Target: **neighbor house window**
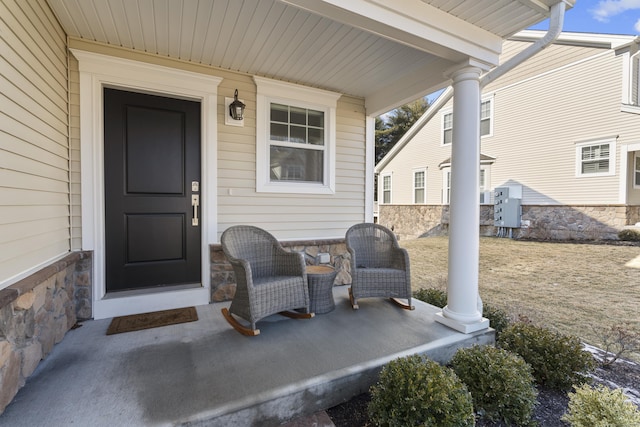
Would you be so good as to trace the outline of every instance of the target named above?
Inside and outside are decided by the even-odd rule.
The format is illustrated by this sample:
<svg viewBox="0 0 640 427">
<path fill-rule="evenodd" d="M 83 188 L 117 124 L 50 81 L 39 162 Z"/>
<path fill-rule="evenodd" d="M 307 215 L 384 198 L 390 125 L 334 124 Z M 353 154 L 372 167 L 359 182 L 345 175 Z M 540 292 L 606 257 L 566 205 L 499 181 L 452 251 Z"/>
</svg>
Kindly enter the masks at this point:
<svg viewBox="0 0 640 427">
<path fill-rule="evenodd" d="M 480 132 L 481 136 L 491 136 L 493 133 L 493 119 L 492 121 L 493 113 L 493 104 L 491 100 L 486 100 L 481 102 Z"/>
<path fill-rule="evenodd" d="M 413 171 L 413 204 L 425 204 L 426 179 L 426 169 L 422 168 Z"/>
<path fill-rule="evenodd" d="M 381 175 L 382 183 L 382 203 L 385 204 L 390 204 L 391 200 L 392 178 L 390 174 L 383 174 L 385 175 Z"/>
<path fill-rule="evenodd" d="M 490 203 L 487 191 L 487 169 L 481 167 L 480 172 L 479 180 L 480 194 L 480 203 L 482 204 L 486 204 Z"/>
<path fill-rule="evenodd" d="M 442 199 L 442 203 L 445 204 L 449 204 L 450 202 L 451 177 L 451 170 L 450 168 L 446 168 L 444 169 L 443 170 L 443 178 Z"/>
<path fill-rule="evenodd" d="M 634 172 L 634 187 L 639 188 L 640 188 L 640 153 L 636 152 L 634 165 L 635 163 Z"/>
<path fill-rule="evenodd" d="M 608 140 L 580 143 L 576 145 L 577 167 L 577 176 L 595 176 L 614 175 L 615 149 L 615 139 Z"/>
<path fill-rule="evenodd" d="M 257 86 L 256 105 L 256 191 L 261 192 L 275 192 L 331 194 L 335 192 L 335 118 L 337 101 L 339 94 L 261 78 L 254 77 Z"/>
<path fill-rule="evenodd" d="M 480 137 L 491 136 L 493 133 L 493 105 L 492 98 L 482 100 L 480 108 Z M 444 145 L 452 143 L 453 121 L 453 113 L 449 110 L 442 113 L 442 144 Z"/>
<path fill-rule="evenodd" d="M 453 113 L 449 112 L 443 114 L 442 123 L 443 132 L 442 139 L 442 144 L 448 144 L 452 143 L 452 139 Z"/>
</svg>

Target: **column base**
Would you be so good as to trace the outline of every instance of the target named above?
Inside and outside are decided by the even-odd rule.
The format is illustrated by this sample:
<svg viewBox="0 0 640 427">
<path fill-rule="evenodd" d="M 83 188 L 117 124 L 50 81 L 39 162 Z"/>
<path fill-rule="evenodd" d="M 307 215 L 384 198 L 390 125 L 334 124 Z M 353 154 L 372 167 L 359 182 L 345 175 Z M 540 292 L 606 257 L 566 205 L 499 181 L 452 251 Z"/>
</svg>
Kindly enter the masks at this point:
<svg viewBox="0 0 640 427">
<path fill-rule="evenodd" d="M 441 312 L 435 314 L 435 320 L 439 323 L 443 324 L 457 331 L 461 332 L 465 334 L 469 334 L 477 331 L 489 328 L 489 319 L 485 318 L 481 318 L 479 321 L 471 323 L 463 323 L 457 320 L 445 317 Z"/>
</svg>

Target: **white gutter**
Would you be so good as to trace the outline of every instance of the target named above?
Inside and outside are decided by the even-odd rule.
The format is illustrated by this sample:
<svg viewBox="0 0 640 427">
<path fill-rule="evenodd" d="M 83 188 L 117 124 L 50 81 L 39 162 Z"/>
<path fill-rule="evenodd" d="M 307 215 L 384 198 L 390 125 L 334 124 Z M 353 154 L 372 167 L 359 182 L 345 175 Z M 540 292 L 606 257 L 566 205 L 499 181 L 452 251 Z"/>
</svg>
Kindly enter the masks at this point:
<svg viewBox="0 0 640 427">
<path fill-rule="evenodd" d="M 504 63 L 498 66 L 484 75 L 480 79 L 480 89 L 501 76 L 532 57 L 553 43 L 559 36 L 562 30 L 567 0 L 562 0 L 551 6 L 549 28 L 542 38 Z M 378 174 L 395 155 L 439 110 L 443 106 L 453 97 L 453 88 L 449 86 L 434 103 L 406 133 L 387 155 L 376 166 L 374 171 Z"/>
<path fill-rule="evenodd" d="M 527 60 L 547 47 L 557 39 L 562 30 L 566 5 L 565 0 L 563 0 L 551 6 L 550 22 L 548 30 L 543 37 L 533 44 L 504 63 L 485 74 L 480 80 L 480 84 L 481 88 Z"/>
</svg>

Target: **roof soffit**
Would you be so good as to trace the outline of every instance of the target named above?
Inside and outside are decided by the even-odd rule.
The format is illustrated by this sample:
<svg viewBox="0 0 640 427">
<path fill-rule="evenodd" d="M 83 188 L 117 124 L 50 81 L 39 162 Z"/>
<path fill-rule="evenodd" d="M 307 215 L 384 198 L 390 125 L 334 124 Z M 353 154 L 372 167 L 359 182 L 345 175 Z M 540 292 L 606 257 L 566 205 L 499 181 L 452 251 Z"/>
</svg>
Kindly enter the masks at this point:
<svg viewBox="0 0 640 427">
<path fill-rule="evenodd" d="M 286 3 L 397 42 L 450 61 L 454 63 L 460 62 L 470 57 L 490 65 L 496 65 L 501 51 L 502 38 L 432 6 L 420 0 L 394 0 L 394 2 L 385 2 L 381 0 L 351 0 L 347 2 L 340 0 L 280 0 Z"/>
</svg>

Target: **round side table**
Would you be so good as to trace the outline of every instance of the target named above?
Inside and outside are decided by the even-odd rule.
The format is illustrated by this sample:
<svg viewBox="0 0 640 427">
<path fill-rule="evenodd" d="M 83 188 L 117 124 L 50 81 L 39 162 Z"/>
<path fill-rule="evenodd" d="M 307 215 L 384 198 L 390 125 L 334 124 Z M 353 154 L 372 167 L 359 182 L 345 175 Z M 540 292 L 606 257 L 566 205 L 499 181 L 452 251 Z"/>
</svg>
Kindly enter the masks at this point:
<svg viewBox="0 0 640 427">
<path fill-rule="evenodd" d="M 337 273 L 335 269 L 329 266 L 306 266 L 307 279 L 309 292 L 310 304 L 310 312 L 318 314 L 327 313 L 335 309 L 335 305 L 332 290 L 335 278 Z"/>
</svg>

